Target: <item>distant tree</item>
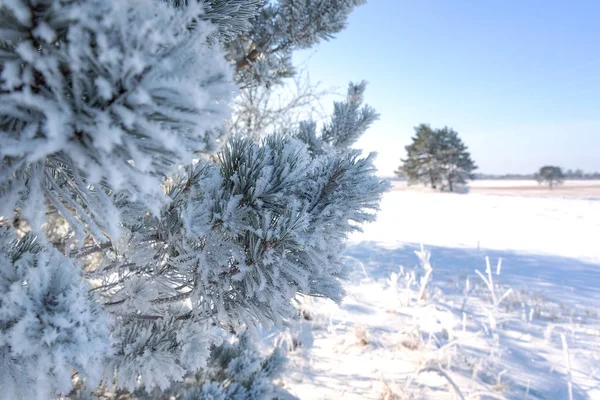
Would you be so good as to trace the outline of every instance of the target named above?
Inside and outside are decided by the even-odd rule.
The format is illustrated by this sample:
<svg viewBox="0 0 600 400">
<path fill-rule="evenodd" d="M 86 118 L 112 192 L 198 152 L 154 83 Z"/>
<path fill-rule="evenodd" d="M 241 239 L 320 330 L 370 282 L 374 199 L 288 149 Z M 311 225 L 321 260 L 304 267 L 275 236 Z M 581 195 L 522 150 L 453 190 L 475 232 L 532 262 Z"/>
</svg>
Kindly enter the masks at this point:
<svg viewBox="0 0 600 400">
<path fill-rule="evenodd" d="M 477 167 L 471 158 L 467 147 L 458 136 L 458 133 L 450 128 L 433 129 L 428 125 L 422 124 L 415 128 L 415 134 L 410 145 L 406 146 L 407 158 L 402 160 L 402 164 L 395 173 L 400 177 L 406 177 L 410 183 L 422 183 L 436 189 L 454 191 L 456 183 L 465 183 L 467 179 L 473 179 L 473 172 Z"/>
<path fill-rule="evenodd" d="M 556 185 L 559 185 L 563 183 L 565 179 L 565 175 L 560 167 L 554 166 L 543 166 L 534 176 L 539 184 L 548 184 L 552 190 Z"/>
<path fill-rule="evenodd" d="M 450 128 L 444 127 L 443 129 L 437 130 L 440 142 L 438 157 L 440 161 L 440 168 L 448 190 L 453 193 L 456 184 L 462 184 L 466 183 L 467 179 L 474 179 L 473 172 L 477 167 L 471 157 L 467 147 L 459 137 L 457 132 Z"/>
<path fill-rule="evenodd" d="M 402 160 L 402 164 L 396 172 L 398 176 L 407 178 L 410 184 L 419 182 L 430 186 L 435 189 L 440 186 L 441 180 L 441 169 L 439 165 L 439 161 L 436 156 L 439 152 L 440 141 L 436 132 L 428 125 L 422 124 L 415 128 L 415 135 L 412 139 L 412 143 L 406 146 L 407 158 Z"/>
</svg>

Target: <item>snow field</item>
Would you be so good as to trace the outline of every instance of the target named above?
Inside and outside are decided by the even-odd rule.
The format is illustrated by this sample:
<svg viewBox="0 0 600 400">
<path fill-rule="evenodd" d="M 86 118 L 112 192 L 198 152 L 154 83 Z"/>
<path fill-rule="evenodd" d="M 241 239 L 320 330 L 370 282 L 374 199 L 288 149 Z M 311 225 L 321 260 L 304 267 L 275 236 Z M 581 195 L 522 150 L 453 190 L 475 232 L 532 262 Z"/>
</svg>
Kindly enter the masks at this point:
<svg viewBox="0 0 600 400">
<path fill-rule="evenodd" d="M 283 385 L 301 399 L 439 399 L 600 399 L 600 294 L 600 250 L 597 237 L 600 226 L 600 202 L 590 200 L 531 198 L 401 192 L 389 192 L 384 198 L 378 221 L 353 237 L 347 255 L 352 272 L 346 285 L 347 295 L 340 305 L 321 299 L 304 299 L 302 306 L 307 320 L 295 328 L 299 346 L 290 355 L 290 362 Z"/>
</svg>

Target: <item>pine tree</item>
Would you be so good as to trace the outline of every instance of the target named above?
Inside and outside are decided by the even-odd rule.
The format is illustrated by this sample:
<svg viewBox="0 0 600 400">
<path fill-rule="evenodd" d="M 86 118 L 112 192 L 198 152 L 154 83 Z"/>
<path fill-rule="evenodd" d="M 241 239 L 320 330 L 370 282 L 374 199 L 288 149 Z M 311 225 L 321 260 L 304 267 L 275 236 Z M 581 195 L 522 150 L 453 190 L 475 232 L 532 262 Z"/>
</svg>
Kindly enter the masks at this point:
<svg viewBox="0 0 600 400">
<path fill-rule="evenodd" d="M 412 139 L 412 143 L 406 146 L 407 158 L 402 160 L 402 165 L 397 172 L 398 175 L 402 174 L 408 178 L 409 183 L 422 183 L 430 186 L 434 189 L 438 188 L 441 184 L 442 180 L 441 167 L 437 156 L 440 151 L 440 142 L 438 133 L 425 124 L 422 124 L 415 128 L 415 135 Z"/>
<path fill-rule="evenodd" d="M 452 128 L 433 129 L 428 125 L 422 124 L 415 128 L 415 135 L 412 139 L 412 143 L 406 146 L 407 158 L 402 160 L 402 164 L 395 174 L 399 176 L 408 178 L 409 184 L 422 183 L 436 189 L 454 191 L 457 184 L 465 184 L 466 180 L 474 178 L 473 171 L 477 168 L 470 155 L 466 146 Z"/>
<path fill-rule="evenodd" d="M 557 185 L 563 184 L 565 179 L 565 175 L 563 171 L 560 167 L 547 165 L 540 168 L 540 170 L 533 176 L 539 184 L 546 184 L 552 189 Z"/>
<path fill-rule="evenodd" d="M 261 3 L 243 0 L 177 1 L 139 0 L 4 0 L 0 5 L 0 288 L 0 389 L 6 398 L 47 398 L 69 392 L 73 370 L 76 378 L 92 387 L 99 382 L 130 390 L 166 388 L 189 373 L 205 368 L 214 340 L 210 326 L 236 331 L 252 325 L 276 326 L 294 315 L 293 298 L 299 294 L 341 299 L 345 267 L 340 256 L 346 236 L 373 218 L 386 185 L 376 178 L 372 158 L 348 149 L 376 118 L 374 111 L 361 103 L 365 84 L 351 85 L 347 101 L 336 103 L 333 116 L 317 139 L 315 122 L 305 121 L 291 136 L 271 135 L 258 143 L 247 137 L 226 139 L 225 125 L 236 84 L 264 84 L 278 80 L 293 48 L 308 47 L 342 29 L 349 11 L 362 1 L 336 1 Z M 262 51 L 257 57 L 233 50 L 241 43 Z M 266 34 L 275 34 L 276 43 L 256 42 Z M 298 4 L 311 5 L 304 14 Z M 273 25 L 259 25 L 266 17 Z M 255 32 L 244 39 L 242 31 Z"/>
<path fill-rule="evenodd" d="M 450 128 L 445 127 L 439 130 L 439 134 L 441 143 L 440 146 L 439 157 L 441 168 L 441 172 L 448 190 L 452 193 L 455 189 L 457 184 L 464 184 L 470 179 L 474 178 L 473 172 L 477 167 L 471 157 L 467 147 L 459 137 L 457 132 Z"/>
</svg>

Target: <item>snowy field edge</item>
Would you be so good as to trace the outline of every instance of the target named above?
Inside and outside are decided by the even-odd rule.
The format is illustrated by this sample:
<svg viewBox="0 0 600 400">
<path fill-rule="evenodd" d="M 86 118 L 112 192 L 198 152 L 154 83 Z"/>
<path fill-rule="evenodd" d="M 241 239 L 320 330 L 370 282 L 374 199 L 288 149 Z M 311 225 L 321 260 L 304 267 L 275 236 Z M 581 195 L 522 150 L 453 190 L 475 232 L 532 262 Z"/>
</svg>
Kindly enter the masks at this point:
<svg viewBox="0 0 600 400">
<path fill-rule="evenodd" d="M 568 399 L 571 391 L 574 399 L 600 399 L 600 381 L 596 376 L 600 365 L 600 299 L 597 292 L 600 282 L 600 255 L 593 233 L 600 229 L 600 202 L 581 199 L 529 198 L 494 196 L 435 194 L 393 190 L 385 195 L 377 221 L 352 237 L 346 255 L 352 273 L 346 285 L 347 295 L 340 305 L 322 299 L 306 300 L 302 305 L 304 314 L 311 317 L 296 328 L 306 343 L 290 353 L 290 363 L 282 383 L 287 390 L 302 399 L 361 398 L 385 399 L 458 398 L 481 399 Z M 308 329 L 313 333 L 306 339 Z"/>
</svg>

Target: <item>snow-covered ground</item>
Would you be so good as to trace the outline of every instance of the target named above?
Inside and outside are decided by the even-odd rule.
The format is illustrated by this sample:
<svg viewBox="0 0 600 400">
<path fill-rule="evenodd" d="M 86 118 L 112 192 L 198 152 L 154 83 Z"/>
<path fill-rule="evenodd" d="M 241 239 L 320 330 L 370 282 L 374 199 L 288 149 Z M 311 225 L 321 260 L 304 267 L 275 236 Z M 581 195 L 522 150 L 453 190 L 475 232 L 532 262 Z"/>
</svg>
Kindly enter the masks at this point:
<svg viewBox="0 0 600 400">
<path fill-rule="evenodd" d="M 472 194 L 462 195 L 393 191 L 385 195 L 377 222 L 366 227 L 364 232 L 353 236 L 347 255 L 352 272 L 346 287 L 347 295 L 341 306 L 321 299 L 304 301 L 306 320 L 296 330 L 300 346 L 290 354 L 290 364 L 282 384 L 301 399 L 374 399 L 435 398 L 568 399 L 570 391 L 574 399 L 600 399 L 600 201 L 576 199 L 493 196 Z"/>
<path fill-rule="evenodd" d="M 511 179 L 477 179 L 469 182 L 469 187 L 474 188 L 518 187 L 539 186 L 535 180 Z M 600 180 L 566 180 L 563 184 L 559 186 L 570 187 L 595 186 L 600 186 Z M 393 180 L 394 186 L 400 188 L 407 186 L 407 181 Z"/>
<path fill-rule="evenodd" d="M 552 188 L 546 185 L 541 185 L 533 180 L 474 180 L 469 183 L 469 193 L 478 194 L 527 197 L 579 198 L 583 198 L 600 200 L 600 181 L 596 180 L 568 180 L 563 183 Z M 406 181 L 392 180 L 393 190 L 400 191 L 423 192 L 428 192 L 433 193 L 432 189 L 421 186 L 409 186 Z"/>
<path fill-rule="evenodd" d="M 537 182 L 533 180 L 501 180 L 477 179 L 470 182 L 469 186 L 474 188 L 481 187 L 524 187 L 528 186 L 537 185 Z M 600 186 L 600 180 L 567 180 L 560 186 L 569 187 L 596 186 Z"/>
</svg>

